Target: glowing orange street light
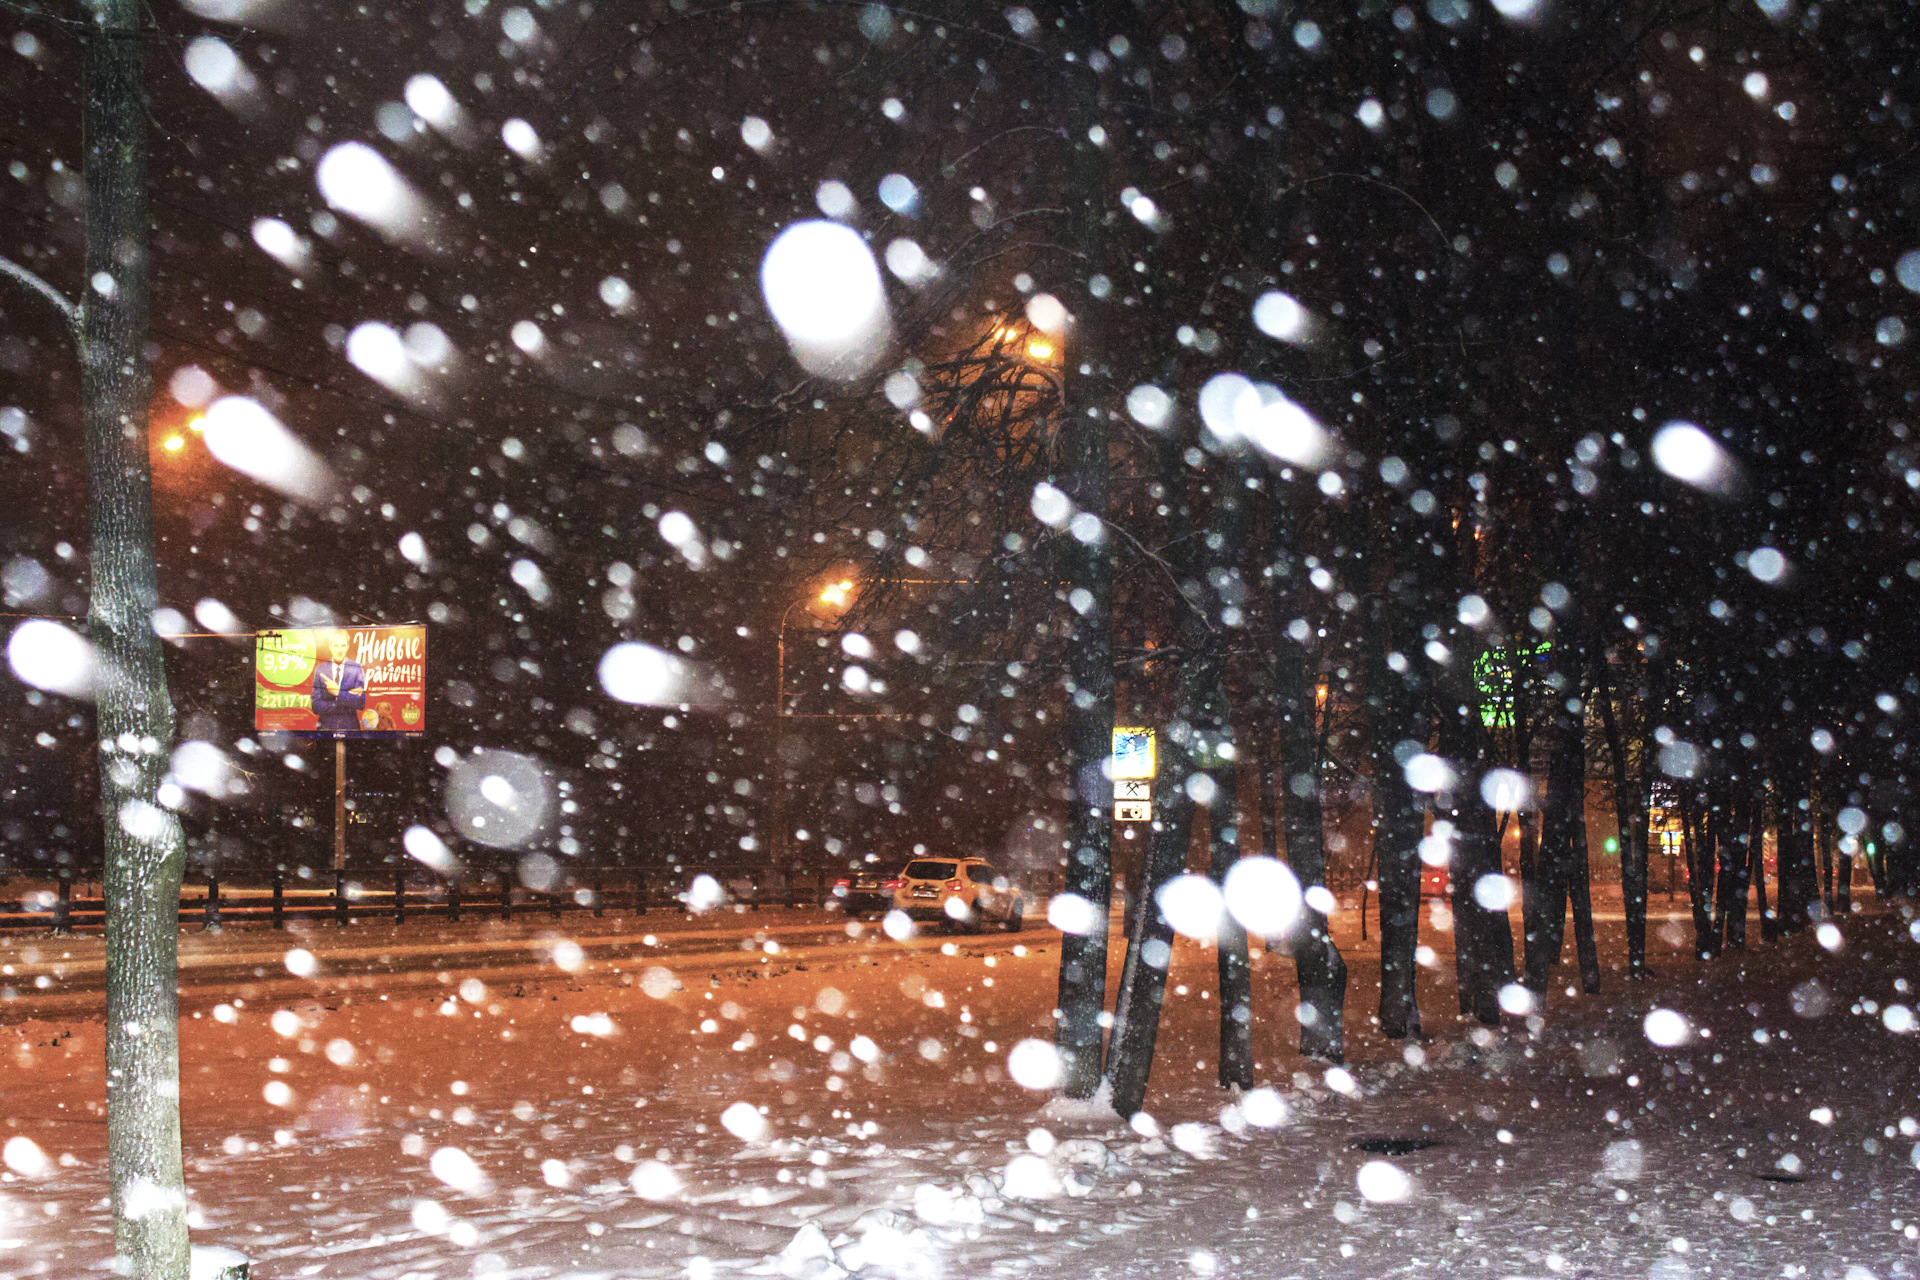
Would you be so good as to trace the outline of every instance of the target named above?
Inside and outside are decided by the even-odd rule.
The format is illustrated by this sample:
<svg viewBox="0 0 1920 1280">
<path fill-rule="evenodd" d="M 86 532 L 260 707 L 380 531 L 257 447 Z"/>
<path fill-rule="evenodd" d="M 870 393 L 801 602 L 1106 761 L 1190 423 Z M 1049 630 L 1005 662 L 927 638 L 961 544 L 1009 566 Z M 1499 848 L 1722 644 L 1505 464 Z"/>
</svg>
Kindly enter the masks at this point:
<svg viewBox="0 0 1920 1280">
<path fill-rule="evenodd" d="M 185 446 L 185 439 L 177 435 L 166 437 L 162 444 L 162 448 L 169 452 L 177 452 Z"/>
<path fill-rule="evenodd" d="M 824 603 L 838 607 L 843 606 L 848 603 L 854 584 L 851 580 L 843 580 L 826 588 L 821 592 L 820 600 Z"/>
<path fill-rule="evenodd" d="M 1040 339 L 1035 339 L 1027 346 L 1027 352 L 1030 357 L 1040 360 L 1050 359 L 1055 354 L 1055 349 L 1050 342 Z"/>
</svg>

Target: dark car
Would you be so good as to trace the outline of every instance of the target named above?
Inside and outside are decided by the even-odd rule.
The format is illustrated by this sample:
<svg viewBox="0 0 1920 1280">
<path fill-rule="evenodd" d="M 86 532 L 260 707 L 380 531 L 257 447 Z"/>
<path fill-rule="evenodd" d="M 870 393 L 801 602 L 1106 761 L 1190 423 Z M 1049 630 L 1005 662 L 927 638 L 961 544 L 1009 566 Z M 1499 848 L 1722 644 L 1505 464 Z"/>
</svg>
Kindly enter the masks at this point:
<svg viewBox="0 0 1920 1280">
<path fill-rule="evenodd" d="M 885 871 L 872 867 L 865 867 L 837 880 L 832 889 L 832 905 L 849 916 L 885 912 L 893 906 L 895 892 L 899 884 L 898 873 Z"/>
</svg>

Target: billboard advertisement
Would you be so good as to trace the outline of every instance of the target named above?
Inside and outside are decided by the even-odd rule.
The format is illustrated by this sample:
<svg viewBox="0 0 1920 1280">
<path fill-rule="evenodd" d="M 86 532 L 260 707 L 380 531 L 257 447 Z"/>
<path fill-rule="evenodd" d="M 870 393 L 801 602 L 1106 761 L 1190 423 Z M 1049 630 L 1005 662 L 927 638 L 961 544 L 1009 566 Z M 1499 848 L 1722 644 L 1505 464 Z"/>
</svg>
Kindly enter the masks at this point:
<svg viewBox="0 0 1920 1280">
<path fill-rule="evenodd" d="M 422 733 L 425 726 L 426 628 L 418 625 L 299 629 L 260 632 L 255 639 L 255 727 L 257 731 L 293 731 L 329 737 L 389 737 Z"/>
</svg>

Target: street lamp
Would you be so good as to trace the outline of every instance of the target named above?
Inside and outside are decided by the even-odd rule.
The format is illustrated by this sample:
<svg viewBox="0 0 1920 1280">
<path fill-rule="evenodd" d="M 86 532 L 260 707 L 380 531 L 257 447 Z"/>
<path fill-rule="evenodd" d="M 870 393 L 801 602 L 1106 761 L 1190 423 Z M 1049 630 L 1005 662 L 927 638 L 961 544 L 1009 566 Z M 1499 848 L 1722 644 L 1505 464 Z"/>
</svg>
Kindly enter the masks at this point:
<svg viewBox="0 0 1920 1280">
<path fill-rule="evenodd" d="M 784 755 L 785 721 L 788 716 L 784 692 L 785 632 L 793 611 L 801 606 L 826 605 L 843 614 L 851 604 L 856 585 L 852 579 L 843 579 L 830 584 L 815 595 L 802 596 L 792 601 L 782 613 L 777 629 L 776 644 L 777 652 L 773 775 L 771 781 L 773 792 L 773 839 L 769 851 L 776 866 L 782 862 L 787 851 L 787 792 Z"/>
<path fill-rule="evenodd" d="M 204 428 L 205 420 L 203 416 L 196 415 L 182 426 L 167 431 L 165 435 L 158 437 L 158 449 L 161 455 L 185 459 L 188 445 Z"/>
</svg>

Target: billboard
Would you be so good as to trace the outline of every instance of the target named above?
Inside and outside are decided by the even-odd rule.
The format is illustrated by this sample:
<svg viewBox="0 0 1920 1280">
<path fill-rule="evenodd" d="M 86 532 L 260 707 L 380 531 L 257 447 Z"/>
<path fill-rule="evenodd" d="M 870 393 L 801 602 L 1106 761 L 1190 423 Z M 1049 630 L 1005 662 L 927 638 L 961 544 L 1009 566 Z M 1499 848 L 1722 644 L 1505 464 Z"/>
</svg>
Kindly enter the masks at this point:
<svg viewBox="0 0 1920 1280">
<path fill-rule="evenodd" d="M 418 624 L 282 630 L 257 633 L 255 656 L 255 730 L 294 731 L 330 737 L 385 737 L 418 734 L 425 730 L 426 628 Z"/>
</svg>

